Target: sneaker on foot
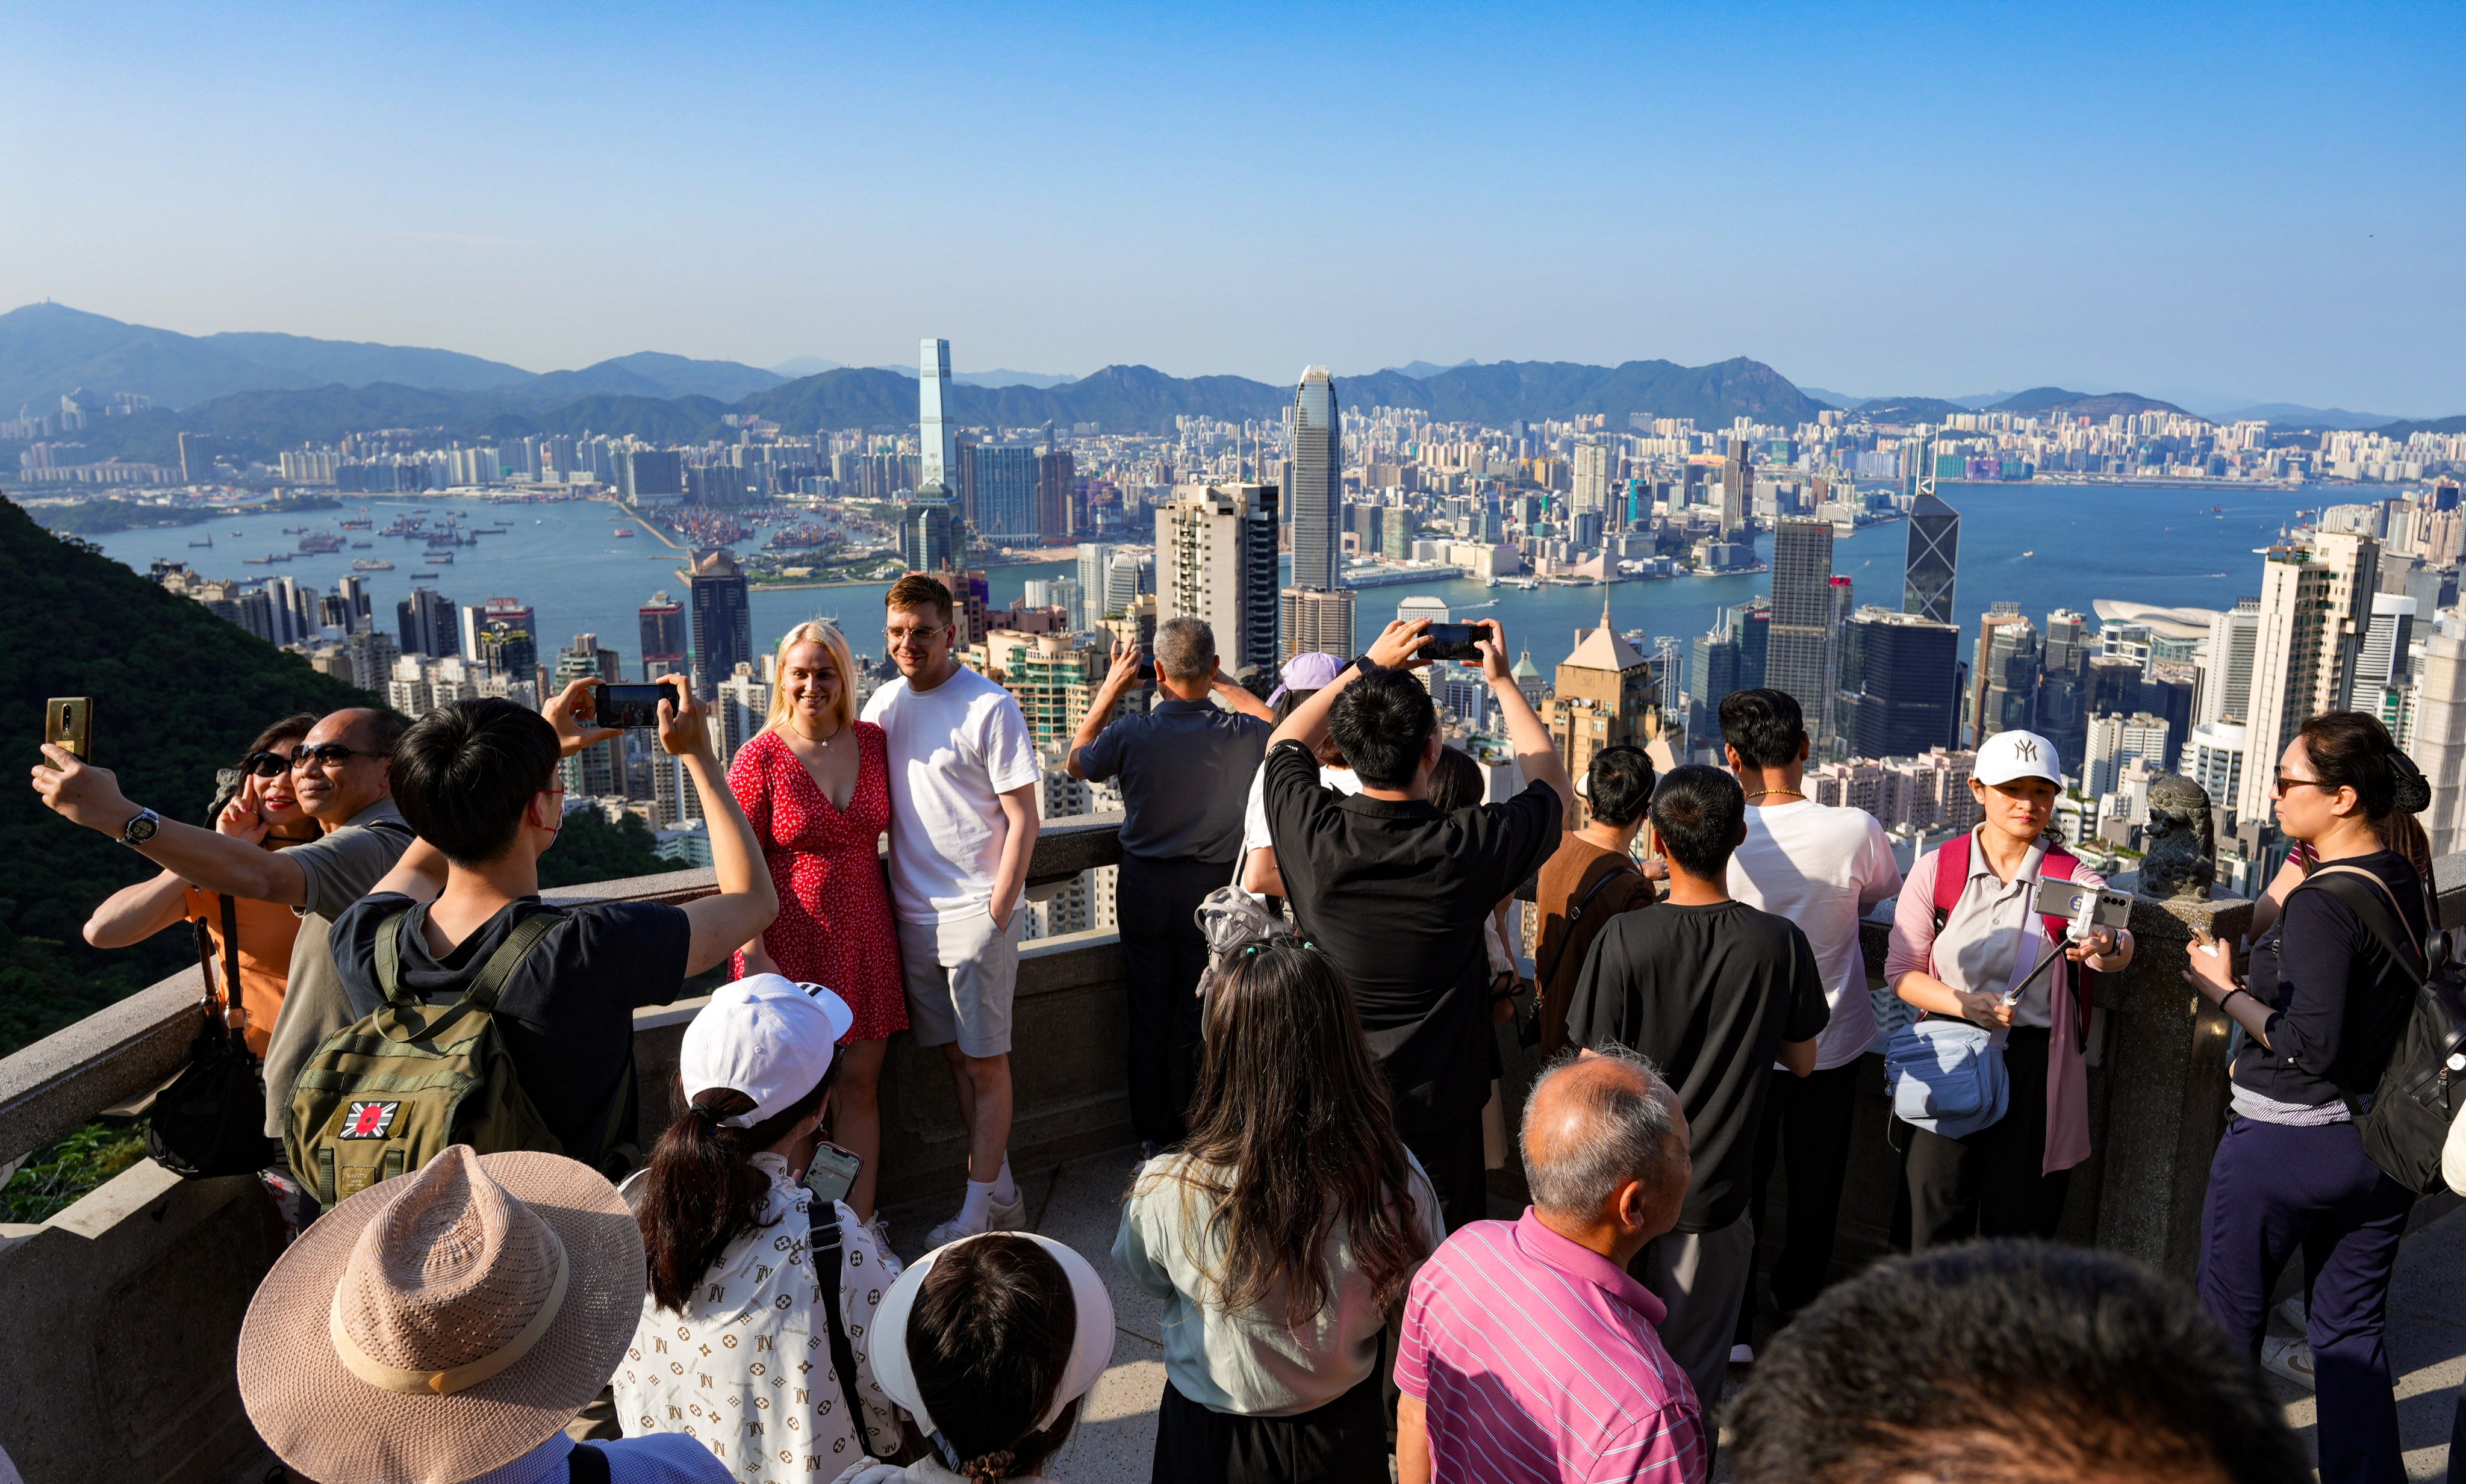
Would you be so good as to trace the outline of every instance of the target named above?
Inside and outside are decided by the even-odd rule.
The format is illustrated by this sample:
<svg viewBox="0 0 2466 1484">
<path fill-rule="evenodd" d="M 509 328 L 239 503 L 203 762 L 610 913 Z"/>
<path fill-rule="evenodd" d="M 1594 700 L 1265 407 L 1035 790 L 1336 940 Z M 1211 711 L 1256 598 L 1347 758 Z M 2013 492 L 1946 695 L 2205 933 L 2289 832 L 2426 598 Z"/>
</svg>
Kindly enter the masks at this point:
<svg viewBox="0 0 2466 1484">
<path fill-rule="evenodd" d="M 1748 1343 L 1741 1342 L 1733 1345 L 1729 1355 L 1729 1363 L 1740 1365 L 1753 1365 L 1756 1358 L 1753 1346 Z"/>
<path fill-rule="evenodd" d="M 2306 1340 L 2278 1337 L 2266 1337 L 2264 1340 L 2261 1361 L 2267 1370 L 2310 1389 L 2316 1388 L 2314 1359 Z"/>
<path fill-rule="evenodd" d="M 886 1217 L 879 1213 L 875 1217 L 862 1224 L 863 1228 L 872 1236 L 880 1251 L 886 1254 L 891 1253 L 892 1250 Z"/>
<path fill-rule="evenodd" d="M 2291 1296 L 2279 1304 L 2275 1311 L 2278 1317 L 2300 1335 L 2308 1330 L 2308 1311 L 2306 1299 L 2300 1295 Z"/>
<path fill-rule="evenodd" d="M 1018 1198 L 1007 1204 L 995 1200 L 989 1202 L 986 1230 L 1022 1230 L 1028 1228 L 1028 1216 L 1023 1190 Z"/>
<path fill-rule="evenodd" d="M 987 1229 L 981 1226 L 974 1227 L 964 1224 L 959 1216 L 955 1215 L 930 1229 L 927 1240 L 928 1251 L 934 1250 L 958 1240 L 982 1233 Z"/>
</svg>

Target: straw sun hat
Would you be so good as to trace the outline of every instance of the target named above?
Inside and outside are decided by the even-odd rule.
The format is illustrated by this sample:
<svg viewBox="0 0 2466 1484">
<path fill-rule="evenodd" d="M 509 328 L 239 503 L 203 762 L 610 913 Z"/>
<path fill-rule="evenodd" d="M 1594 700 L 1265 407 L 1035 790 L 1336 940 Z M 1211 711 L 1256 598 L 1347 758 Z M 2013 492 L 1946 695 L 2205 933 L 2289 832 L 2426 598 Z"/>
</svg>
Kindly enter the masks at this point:
<svg viewBox="0 0 2466 1484">
<path fill-rule="evenodd" d="M 606 1384 L 639 1320 L 646 1267 L 639 1228 L 613 1185 L 586 1165 L 558 1156 L 522 1151 L 480 1156 L 457 1144 L 413 1174 L 370 1185 L 312 1224 L 269 1273 L 252 1301 L 238 1341 L 237 1381 L 250 1421 L 288 1469 L 334 1484 L 453 1484 L 507 1465 L 552 1437 Z"/>
</svg>

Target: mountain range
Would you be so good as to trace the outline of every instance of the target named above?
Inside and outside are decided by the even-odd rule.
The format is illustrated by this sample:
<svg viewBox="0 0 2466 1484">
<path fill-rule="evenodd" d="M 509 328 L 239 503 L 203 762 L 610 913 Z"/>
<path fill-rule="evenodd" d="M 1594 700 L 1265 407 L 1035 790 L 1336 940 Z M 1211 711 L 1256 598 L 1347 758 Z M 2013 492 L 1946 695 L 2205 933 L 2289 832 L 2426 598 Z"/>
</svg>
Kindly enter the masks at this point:
<svg viewBox="0 0 2466 1484">
<path fill-rule="evenodd" d="M 0 409 L 48 412 L 63 391 L 139 392 L 159 404 L 148 413 L 95 420 L 78 435 L 87 458 L 121 456 L 172 462 L 179 431 L 208 432 L 230 440 L 232 452 L 257 454 L 378 427 L 438 429 L 455 437 L 599 432 L 683 442 L 729 436 L 728 414 L 751 412 L 797 432 L 821 428 L 910 429 L 916 416 L 913 366 L 853 367 L 808 355 L 769 367 L 646 351 L 547 374 L 447 350 L 250 332 L 190 336 L 43 302 L 0 315 Z M 1812 419 L 1827 407 L 1851 407 L 1871 416 L 1939 422 L 1956 413 L 1990 409 L 2064 416 L 2184 410 L 2176 404 L 2123 391 L 2083 392 L 2050 387 L 1957 398 L 1851 396 L 1796 386 L 1768 365 L 1743 357 L 1693 368 L 1656 359 L 1605 366 L 1555 362 L 1436 365 L 1425 360 L 1338 380 L 1345 406 L 1417 408 L 1436 418 L 1497 426 L 1601 412 L 1617 428 L 1639 410 L 1721 428 L 1739 415 L 1784 425 Z M 1172 377 L 1144 365 L 1111 365 L 1083 377 L 998 369 L 953 376 L 953 411 L 964 424 L 1014 428 L 1091 422 L 1110 432 L 1162 431 L 1180 414 L 1242 421 L 1280 417 L 1291 388 L 1232 376 Z M 2386 426 L 2392 434 L 2457 422 L 2394 423 L 2372 414 L 2267 403 L 2236 414 L 2310 428 Z"/>
</svg>

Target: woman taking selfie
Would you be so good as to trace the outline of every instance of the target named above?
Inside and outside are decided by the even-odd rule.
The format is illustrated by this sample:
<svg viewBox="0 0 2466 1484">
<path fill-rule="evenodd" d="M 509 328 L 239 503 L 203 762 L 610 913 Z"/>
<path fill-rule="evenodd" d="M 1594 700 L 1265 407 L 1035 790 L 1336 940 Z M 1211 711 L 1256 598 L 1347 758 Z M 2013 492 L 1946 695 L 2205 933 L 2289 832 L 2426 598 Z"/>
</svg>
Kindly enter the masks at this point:
<svg viewBox="0 0 2466 1484">
<path fill-rule="evenodd" d="M 99 905 L 82 930 L 87 942 L 103 949 L 132 945 L 183 919 L 203 923 L 211 938 L 218 977 L 236 955 L 244 1041 L 253 1054 L 264 1055 L 283 998 L 299 916 L 283 904 L 222 896 L 194 887 L 167 869 L 154 877 L 121 890 Z M 302 810 L 293 788 L 290 755 L 320 719 L 304 712 L 273 723 L 252 742 L 236 768 L 222 769 L 209 817 L 222 833 L 245 836 L 261 829 L 257 841 L 267 851 L 319 838 L 324 829 Z M 245 814 L 257 822 L 242 830 L 236 820 Z"/>
<path fill-rule="evenodd" d="M 1904 1124 L 1913 1251 L 1982 1236 L 2053 1236 L 2073 1169 L 2091 1154 L 2085 1054 L 2091 1006 L 2079 967 L 2116 973 L 2131 963 L 2133 935 L 2096 928 L 2083 943 L 2066 945 L 2064 924 L 2034 910 L 2040 878 L 2062 878 L 2098 889 L 2105 881 L 2045 835 L 2063 782 L 2053 743 L 2032 733 L 2007 729 L 1981 745 L 1970 786 L 1984 816 L 1980 825 L 1917 860 L 1898 896 L 1884 976 L 1899 998 L 1931 1017 L 1965 1020 L 1995 1033 L 2009 1087 L 2006 1112 L 1993 1122 L 1956 1138 Z"/>
<path fill-rule="evenodd" d="M 794 628 L 780 640 L 771 713 L 765 727 L 741 749 L 729 767 L 729 784 L 764 852 L 779 902 L 778 916 L 759 939 L 745 945 L 734 967 L 740 976 L 774 971 L 795 982 L 824 985 L 849 1004 L 856 1016 L 841 1057 L 831 1138 L 864 1162 L 847 1200 L 863 1221 L 874 1222 L 875 1163 L 880 1147 L 879 1080 L 888 1035 L 908 1027 L 898 940 L 877 851 L 890 809 L 886 739 L 881 727 L 856 720 L 853 661 L 845 637 L 831 624 L 809 621 Z"/>
<path fill-rule="evenodd" d="M 2365 1156 L 2348 1097 L 2366 1106 L 2411 1014 L 2416 983 L 2410 966 L 2393 958 L 2343 890 L 2361 894 L 2414 944 L 2426 935 L 2425 883 L 2405 853 L 2388 848 L 2393 825 L 2430 803 L 2429 783 L 2374 717 L 2337 711 L 2308 719 L 2278 759 L 2273 793 L 2278 830 L 2309 850 L 2314 864 L 2252 950 L 2247 983 L 2234 980 L 2231 950 L 2205 939 L 2191 950 L 2189 981 L 2245 1032 L 2231 1068 L 2231 1121 L 2214 1155 L 2204 1209 L 2199 1291 L 2207 1310 L 2256 1358 L 2262 1357 L 2270 1297 L 2283 1267 L 2299 1250 L 2304 1261 L 2309 1354 L 2318 1397 L 2320 1472 L 2324 1484 L 2406 1478 L 2384 1331 L 2389 1277 L 2414 1196 Z M 2272 1368 L 2300 1372 L 2294 1341 L 2270 1340 Z"/>
<path fill-rule="evenodd" d="M 896 1449 L 897 1427 L 869 1358 L 875 1309 L 899 1268 L 843 1205 L 818 1197 L 805 1183 L 835 1078 L 834 1042 L 847 1029 L 849 1009 L 833 994 L 765 974 L 722 986 L 686 1028 L 678 1058 L 684 1111 L 659 1140 L 646 1171 L 624 1187 L 643 1235 L 649 1285 L 633 1342 L 613 1377 L 616 1420 L 627 1437 L 684 1431 L 703 1442 L 742 1480 L 810 1483 L 816 1457 L 837 1461 Z"/>
<path fill-rule="evenodd" d="M 1207 994 L 1205 1052 L 1186 1142 L 1142 1167 L 1129 1197 L 1112 1253 L 1118 1267 L 1167 1304 L 1163 1325 L 1167 1382 L 1157 1425 L 1152 1477 L 1159 1481 L 1339 1481 L 1386 1478 L 1386 1420 L 1378 1367 L 1381 1334 L 1418 1267 L 1444 1237 L 1435 1190 L 1393 1131 L 1385 1084 L 1372 1060 L 1350 996 L 1326 958 L 1295 938 L 1279 936 L 1243 947 Z"/>
</svg>

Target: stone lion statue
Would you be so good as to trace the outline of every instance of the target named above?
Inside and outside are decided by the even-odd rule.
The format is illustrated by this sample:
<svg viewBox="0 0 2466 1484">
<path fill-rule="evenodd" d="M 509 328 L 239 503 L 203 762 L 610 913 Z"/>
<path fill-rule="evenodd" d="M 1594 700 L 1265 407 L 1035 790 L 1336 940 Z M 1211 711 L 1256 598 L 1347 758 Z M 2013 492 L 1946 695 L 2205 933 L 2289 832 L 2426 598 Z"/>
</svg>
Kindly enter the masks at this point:
<svg viewBox="0 0 2466 1484">
<path fill-rule="evenodd" d="M 2208 900 L 2216 874 L 2211 802 L 2200 784 L 2180 774 L 2169 773 L 2155 780 L 2149 788 L 2139 890 L 2141 896 L 2159 900 Z"/>
</svg>

